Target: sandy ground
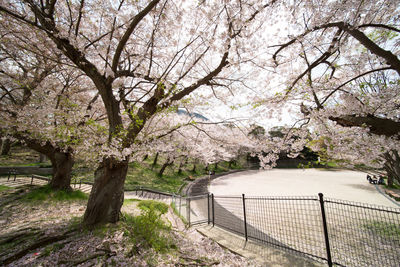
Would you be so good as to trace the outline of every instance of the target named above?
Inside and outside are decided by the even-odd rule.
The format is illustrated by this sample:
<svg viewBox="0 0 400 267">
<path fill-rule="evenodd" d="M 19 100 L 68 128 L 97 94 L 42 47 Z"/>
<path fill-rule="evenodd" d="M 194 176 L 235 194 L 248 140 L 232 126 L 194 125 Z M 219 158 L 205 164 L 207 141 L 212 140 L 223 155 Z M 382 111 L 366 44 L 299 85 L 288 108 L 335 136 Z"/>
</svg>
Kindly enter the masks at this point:
<svg viewBox="0 0 400 267">
<path fill-rule="evenodd" d="M 240 195 L 243 193 L 250 196 L 314 196 L 321 192 L 326 197 L 391 207 L 400 208 L 377 191 L 374 185 L 368 183 L 366 179 L 366 173 L 353 171 L 343 170 L 309 169 L 274 169 L 263 171 L 248 171 L 231 174 L 213 180 L 209 186 L 209 192 L 218 195 Z"/>
</svg>

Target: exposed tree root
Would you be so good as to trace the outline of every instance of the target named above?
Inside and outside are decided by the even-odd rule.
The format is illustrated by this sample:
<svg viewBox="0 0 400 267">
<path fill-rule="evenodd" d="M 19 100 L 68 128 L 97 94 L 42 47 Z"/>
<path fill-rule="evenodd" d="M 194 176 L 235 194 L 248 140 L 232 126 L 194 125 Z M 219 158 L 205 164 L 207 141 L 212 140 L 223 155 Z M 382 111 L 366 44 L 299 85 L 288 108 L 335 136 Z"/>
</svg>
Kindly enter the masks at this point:
<svg viewBox="0 0 400 267">
<path fill-rule="evenodd" d="M 97 249 L 97 251 L 93 254 L 83 258 L 72 261 L 65 260 L 61 260 L 57 263 L 60 264 L 67 264 L 72 266 L 76 266 L 83 263 L 96 258 L 99 257 L 105 256 L 108 258 L 116 255 L 116 253 L 110 250 L 104 249 Z"/>
<path fill-rule="evenodd" d="M 184 253 L 180 252 L 181 255 L 178 257 L 181 259 L 185 261 L 186 262 L 180 263 L 179 262 L 179 266 L 206 266 L 204 267 L 212 266 L 220 264 L 220 262 L 215 260 L 205 259 L 193 258 L 182 254 Z"/>
<path fill-rule="evenodd" d="M 48 236 L 40 238 L 34 243 L 18 251 L 7 258 L 2 261 L 4 262 L 0 262 L 0 264 L 4 264 L 5 265 L 19 259 L 27 254 L 31 251 L 48 245 L 65 239 L 69 237 L 71 232 L 76 231 L 74 230 L 70 231 L 68 231 L 60 235 L 50 236 Z"/>
<path fill-rule="evenodd" d="M 21 237 L 25 237 L 35 235 L 39 233 L 40 232 L 38 229 L 34 228 L 23 228 L 25 229 L 21 229 L 16 232 L 11 233 L 13 234 L 8 235 L 4 235 L 0 236 L 0 246 L 13 241 L 20 238 Z"/>
</svg>

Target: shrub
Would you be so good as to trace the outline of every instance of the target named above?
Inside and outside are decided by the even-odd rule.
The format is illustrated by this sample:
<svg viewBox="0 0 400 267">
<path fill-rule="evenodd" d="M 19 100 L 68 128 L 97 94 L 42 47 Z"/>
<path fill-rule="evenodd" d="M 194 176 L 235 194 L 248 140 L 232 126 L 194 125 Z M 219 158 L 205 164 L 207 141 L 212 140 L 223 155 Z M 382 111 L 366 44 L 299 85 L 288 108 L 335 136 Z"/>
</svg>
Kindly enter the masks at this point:
<svg viewBox="0 0 400 267">
<path fill-rule="evenodd" d="M 132 252 L 139 247 L 146 249 L 151 248 L 158 252 L 164 252 L 175 247 L 172 241 L 170 234 L 171 226 L 165 223 L 161 217 L 164 214 L 168 211 L 168 206 L 163 203 L 149 200 L 139 202 L 138 206 L 141 210 L 141 215 L 134 217 L 128 214 L 124 214 L 125 227 L 124 232 L 129 238 L 133 244 Z"/>
</svg>

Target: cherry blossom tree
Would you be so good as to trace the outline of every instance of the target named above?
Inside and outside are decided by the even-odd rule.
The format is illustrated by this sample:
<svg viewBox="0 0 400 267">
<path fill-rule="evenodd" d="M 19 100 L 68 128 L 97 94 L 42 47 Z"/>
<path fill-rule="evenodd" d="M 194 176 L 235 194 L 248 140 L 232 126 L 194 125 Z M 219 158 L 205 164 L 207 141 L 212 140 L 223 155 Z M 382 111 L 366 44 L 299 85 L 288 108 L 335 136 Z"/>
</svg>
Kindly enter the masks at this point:
<svg viewBox="0 0 400 267">
<path fill-rule="evenodd" d="M 285 39 L 279 44 L 270 47 L 271 62 L 264 65 L 275 69 L 276 74 L 286 74 L 280 78 L 281 84 L 277 86 L 273 100 L 276 104 L 291 103 L 296 105 L 301 112 L 297 126 L 307 126 L 314 131 L 316 140 L 324 135 L 328 153 L 334 157 L 344 159 L 347 164 L 364 164 L 376 167 L 385 167 L 389 176 L 396 176 L 400 178 L 398 157 L 400 127 L 399 100 L 399 86 L 400 60 L 398 59 L 400 35 L 398 1 L 322 1 L 313 1 L 291 2 L 286 5 L 286 18 L 289 24 Z"/>
<path fill-rule="evenodd" d="M 171 1 L 163 0 L 141 1 L 44 1 L 23 0 L 11 2 L 2 1 L 0 7 L 1 15 L 5 19 L 17 21 L 33 31 L 40 31 L 47 36 L 42 42 L 52 42 L 77 70 L 88 77 L 100 96 L 106 110 L 108 123 L 108 140 L 103 149 L 109 153 L 104 155 L 95 173 L 95 180 L 83 221 L 89 225 L 101 222 L 116 222 L 119 218 L 119 213 L 123 199 L 123 188 L 128 166 L 129 156 L 136 147 L 136 139 L 151 117 L 156 113 L 174 106 L 183 99 L 194 91 L 207 87 L 214 91 L 230 93 L 238 88 L 240 77 L 235 76 L 234 70 L 247 62 L 252 56 L 251 50 L 245 47 L 250 43 L 255 47 L 259 44 L 256 34 L 266 13 L 262 11 L 273 7 L 275 1 L 267 1 L 263 3 L 256 1 Z M 124 117 L 129 118 L 129 123 L 124 123 Z"/>
<path fill-rule="evenodd" d="M 62 54 L 58 53 L 54 45 L 50 43 L 35 43 L 31 40 L 43 40 L 43 34 L 36 31 L 24 32 L 27 28 L 13 21 L 2 19 L 0 33 L 2 37 L 0 44 L 0 57 L 2 63 L 0 69 L 0 117 L 2 121 L 0 129 L 4 135 L 18 140 L 33 149 L 47 156 L 51 161 L 53 168 L 53 176 L 49 185 L 55 189 L 63 189 L 70 190 L 71 175 L 72 167 L 75 161 L 76 147 L 83 138 L 81 129 L 88 120 L 101 118 L 102 111 L 92 109 L 96 102 L 92 95 L 90 88 L 85 87 L 85 77 L 63 62 Z"/>
</svg>

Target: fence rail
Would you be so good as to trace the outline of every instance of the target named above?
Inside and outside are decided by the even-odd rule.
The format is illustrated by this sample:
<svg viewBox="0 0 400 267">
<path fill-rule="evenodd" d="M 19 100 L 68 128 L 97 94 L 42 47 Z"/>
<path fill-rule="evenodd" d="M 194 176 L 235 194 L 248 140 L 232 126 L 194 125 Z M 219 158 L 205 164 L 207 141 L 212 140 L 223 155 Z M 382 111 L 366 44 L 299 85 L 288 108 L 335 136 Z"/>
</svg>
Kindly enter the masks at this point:
<svg viewBox="0 0 400 267">
<path fill-rule="evenodd" d="M 247 240 L 251 240 L 293 252 L 333 266 L 399 266 L 400 258 L 400 209 L 372 205 L 329 198 L 324 198 L 322 194 L 316 196 L 294 197 L 286 197 L 228 196 L 215 196 L 211 194 L 193 197 L 176 197 L 172 200 L 178 212 L 187 220 L 190 225 L 205 223 L 211 224 L 241 235 Z"/>
</svg>

